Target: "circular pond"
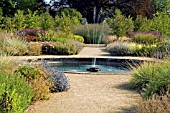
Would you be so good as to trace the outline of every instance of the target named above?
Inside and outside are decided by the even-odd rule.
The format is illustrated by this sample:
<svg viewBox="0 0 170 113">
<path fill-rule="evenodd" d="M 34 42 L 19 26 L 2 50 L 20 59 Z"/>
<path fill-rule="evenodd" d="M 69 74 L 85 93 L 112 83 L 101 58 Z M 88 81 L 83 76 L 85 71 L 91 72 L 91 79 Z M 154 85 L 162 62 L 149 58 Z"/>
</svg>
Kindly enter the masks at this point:
<svg viewBox="0 0 170 113">
<path fill-rule="evenodd" d="M 96 58 L 98 59 L 90 58 L 58 58 L 60 59 L 55 59 L 47 60 L 48 64 L 52 67 L 55 67 L 64 72 L 79 73 L 87 73 L 104 74 L 129 74 L 131 71 L 132 67 L 133 67 L 139 64 L 142 61 L 136 60 L 118 59 L 112 59 Z M 91 67 L 92 69 L 94 68 L 98 70 L 96 71 L 91 71 Z"/>
</svg>

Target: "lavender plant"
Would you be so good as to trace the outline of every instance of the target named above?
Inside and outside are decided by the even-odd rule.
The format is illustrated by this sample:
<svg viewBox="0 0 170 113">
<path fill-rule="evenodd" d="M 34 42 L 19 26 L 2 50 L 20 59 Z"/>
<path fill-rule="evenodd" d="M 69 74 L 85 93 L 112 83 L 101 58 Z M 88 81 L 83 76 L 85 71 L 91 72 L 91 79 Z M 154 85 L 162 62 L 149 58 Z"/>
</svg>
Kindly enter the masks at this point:
<svg viewBox="0 0 170 113">
<path fill-rule="evenodd" d="M 70 87 L 69 81 L 68 80 L 64 73 L 65 72 L 60 71 L 59 69 L 55 67 L 51 67 L 47 62 L 48 61 L 43 61 L 43 64 L 47 71 L 45 72 L 51 80 L 53 82 L 53 86 L 50 88 L 52 92 L 58 92 L 67 91 Z"/>
</svg>

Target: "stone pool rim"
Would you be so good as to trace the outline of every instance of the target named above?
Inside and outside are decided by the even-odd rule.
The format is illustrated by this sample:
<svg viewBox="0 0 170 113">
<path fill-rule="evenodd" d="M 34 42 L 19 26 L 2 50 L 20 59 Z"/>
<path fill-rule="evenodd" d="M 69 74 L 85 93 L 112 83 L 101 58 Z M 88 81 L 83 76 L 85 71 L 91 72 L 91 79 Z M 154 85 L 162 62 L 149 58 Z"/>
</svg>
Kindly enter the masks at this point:
<svg viewBox="0 0 170 113">
<path fill-rule="evenodd" d="M 107 59 L 116 60 L 132 60 L 145 61 L 158 62 L 162 62 L 162 60 L 154 58 L 146 57 L 140 57 L 124 56 L 87 56 L 71 55 L 43 55 L 39 56 L 10 56 L 8 57 L 17 58 L 15 59 L 23 61 L 36 62 L 42 60 L 52 60 L 66 58 L 66 59 L 69 58 L 75 58 L 75 59 L 79 58 L 83 59 L 84 57 L 85 59 L 88 58 L 86 59 L 90 58 L 88 59 L 92 58 L 90 59 L 95 58 Z M 64 73 L 79 74 L 86 74 L 97 75 L 95 74 L 100 75 L 129 75 L 132 73 L 119 73 L 121 74 L 117 73 L 95 73 L 91 72 L 93 73 L 89 72 L 66 72 Z"/>
</svg>

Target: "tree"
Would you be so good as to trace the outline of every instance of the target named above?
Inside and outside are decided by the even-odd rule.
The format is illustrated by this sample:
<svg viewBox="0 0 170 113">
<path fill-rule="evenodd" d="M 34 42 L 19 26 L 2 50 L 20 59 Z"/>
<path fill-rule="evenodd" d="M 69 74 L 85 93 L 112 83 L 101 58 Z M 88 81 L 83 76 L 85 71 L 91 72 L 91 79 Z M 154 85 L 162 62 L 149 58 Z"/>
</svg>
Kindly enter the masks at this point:
<svg viewBox="0 0 170 113">
<path fill-rule="evenodd" d="M 6 17 L 7 16 L 12 17 L 16 11 L 14 3 L 12 0 L 0 0 L 0 6 L 2 9 L 3 16 Z"/>
<path fill-rule="evenodd" d="M 38 2 L 35 0 L 0 0 L 0 6 L 2 9 L 3 15 L 4 17 L 8 16 L 9 17 L 13 17 L 14 15 L 17 11 L 18 10 L 24 10 L 26 14 L 27 12 L 28 14 L 28 9 L 33 11 L 36 7 L 39 7 L 37 6 L 42 3 L 40 1 Z"/>
<path fill-rule="evenodd" d="M 83 17 L 87 18 L 88 22 L 91 23 L 96 22 L 100 19 L 111 16 L 113 16 L 116 9 L 120 9 L 124 15 L 125 14 L 128 17 L 130 15 L 135 18 L 139 15 L 145 16 L 150 18 L 154 12 L 154 9 L 152 5 L 150 0 L 68 0 L 69 3 L 71 7 L 76 9 L 82 13 Z"/>
<path fill-rule="evenodd" d="M 15 3 L 15 8 L 18 10 L 24 10 L 26 13 L 28 10 L 28 9 L 33 11 L 34 9 L 40 5 L 40 3 L 39 3 L 35 0 L 13 0 Z"/>
<path fill-rule="evenodd" d="M 101 16 L 103 16 L 107 13 L 112 9 L 111 4 L 109 0 L 68 0 L 68 2 L 72 8 L 74 8 L 81 12 L 84 18 L 86 18 L 89 23 L 95 23 L 100 22 L 101 17 L 102 18 Z"/>
<path fill-rule="evenodd" d="M 170 0 L 152 0 L 152 2 L 154 6 L 156 11 L 163 11 L 167 12 L 167 10 L 170 10 Z"/>
</svg>

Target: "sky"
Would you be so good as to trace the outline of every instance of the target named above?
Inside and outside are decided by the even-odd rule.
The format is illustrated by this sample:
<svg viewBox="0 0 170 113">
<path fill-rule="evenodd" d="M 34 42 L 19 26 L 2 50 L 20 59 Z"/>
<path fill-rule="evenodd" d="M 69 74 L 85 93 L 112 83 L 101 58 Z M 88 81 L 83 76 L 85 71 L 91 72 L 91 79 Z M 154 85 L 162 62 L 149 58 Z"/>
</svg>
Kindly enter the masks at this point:
<svg viewBox="0 0 170 113">
<path fill-rule="evenodd" d="M 50 0 L 44 0 L 45 3 L 49 4 Z M 61 1 L 59 0 L 54 0 L 57 1 Z"/>
</svg>

